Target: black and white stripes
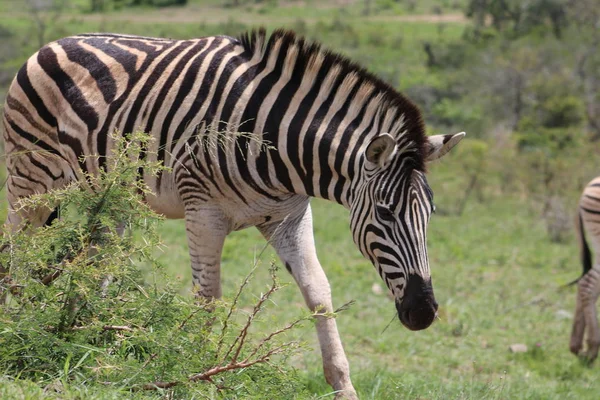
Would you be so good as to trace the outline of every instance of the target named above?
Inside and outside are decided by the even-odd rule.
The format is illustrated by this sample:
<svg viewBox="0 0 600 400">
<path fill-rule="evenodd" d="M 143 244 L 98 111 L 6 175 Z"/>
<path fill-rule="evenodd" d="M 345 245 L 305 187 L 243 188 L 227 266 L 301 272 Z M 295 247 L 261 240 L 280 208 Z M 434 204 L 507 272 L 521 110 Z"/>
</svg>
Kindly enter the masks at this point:
<svg viewBox="0 0 600 400">
<path fill-rule="evenodd" d="M 425 162 L 441 157 L 465 135 L 426 136 L 419 109 L 398 92 L 344 57 L 322 49 L 288 31 L 279 30 L 269 35 L 260 29 L 236 38 L 218 36 L 187 40 L 174 40 L 110 34 L 87 34 L 61 39 L 42 48 L 20 69 L 8 93 L 3 120 L 7 153 L 9 215 L 7 224 L 16 230 L 24 219 L 39 226 L 51 215 L 49 209 L 16 213 L 19 198 L 61 187 L 81 176 L 81 171 L 93 173 L 107 167 L 104 157 L 112 151 L 111 133 L 142 130 L 156 139 L 142 156 L 164 163 L 171 170 L 156 177 L 140 170 L 140 174 L 156 195 L 146 199 L 155 210 L 171 218 L 185 218 L 194 279 L 202 296 L 220 297 L 220 256 L 224 237 L 233 230 L 255 225 L 272 241 L 311 305 L 318 301 L 329 307 L 328 290 L 312 294 L 310 287 L 322 287 L 324 277 L 314 253 L 308 197 L 318 197 L 335 201 L 350 209 L 353 238 L 363 254 L 371 260 L 394 295 L 402 322 L 411 329 L 423 329 L 432 322 L 437 306 L 433 298 L 426 247 L 426 226 L 433 208 L 432 195 L 425 178 Z M 280 235 L 286 225 L 285 240 L 272 237 Z M 414 293 L 406 300 L 405 292 Z"/>
<path fill-rule="evenodd" d="M 600 346 L 600 328 L 596 308 L 596 303 L 600 293 L 600 176 L 588 183 L 583 192 L 580 199 L 576 227 L 576 234 L 579 241 L 583 269 L 581 277 L 576 281 L 578 286 L 577 301 L 570 344 L 570 350 L 575 354 L 580 355 L 592 361 L 597 357 Z M 582 353 L 584 336 L 587 336 L 587 349 Z M 593 255 L 588 245 L 588 239 L 594 252 Z"/>
</svg>

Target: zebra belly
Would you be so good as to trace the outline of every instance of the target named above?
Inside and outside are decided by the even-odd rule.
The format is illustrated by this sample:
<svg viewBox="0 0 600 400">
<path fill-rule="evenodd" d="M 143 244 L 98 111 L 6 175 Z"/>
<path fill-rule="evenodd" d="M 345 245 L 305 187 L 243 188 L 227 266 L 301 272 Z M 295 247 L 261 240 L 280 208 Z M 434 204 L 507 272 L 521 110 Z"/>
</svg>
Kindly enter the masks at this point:
<svg viewBox="0 0 600 400">
<path fill-rule="evenodd" d="M 174 181 L 172 172 L 164 171 L 160 182 L 155 175 L 144 173 L 144 180 L 153 194 L 147 196 L 145 200 L 153 211 L 164 216 L 169 219 L 182 219 L 185 215 L 184 205 Z"/>
<path fill-rule="evenodd" d="M 184 207 L 175 191 L 168 191 L 160 194 L 159 196 L 151 195 L 146 198 L 146 201 L 153 211 L 164 216 L 169 219 L 179 219 L 184 218 Z"/>
<path fill-rule="evenodd" d="M 289 215 L 295 213 L 300 209 L 304 209 L 309 201 L 309 197 L 303 195 L 287 194 L 277 199 L 270 199 L 264 198 L 248 204 L 229 201 L 220 201 L 219 203 L 221 208 L 229 218 L 231 222 L 231 230 L 241 230 L 253 226 L 263 225 L 267 223 L 282 221 Z"/>
</svg>

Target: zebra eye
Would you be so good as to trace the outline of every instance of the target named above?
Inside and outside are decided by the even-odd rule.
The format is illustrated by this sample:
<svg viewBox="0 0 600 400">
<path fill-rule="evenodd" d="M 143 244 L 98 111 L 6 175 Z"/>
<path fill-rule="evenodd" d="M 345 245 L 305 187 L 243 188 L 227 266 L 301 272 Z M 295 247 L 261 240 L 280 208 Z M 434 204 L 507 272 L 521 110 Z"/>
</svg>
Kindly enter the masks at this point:
<svg viewBox="0 0 600 400">
<path fill-rule="evenodd" d="M 386 207 L 382 206 L 376 206 L 376 212 L 380 219 L 390 222 L 395 221 L 395 216 L 392 210 Z"/>
</svg>

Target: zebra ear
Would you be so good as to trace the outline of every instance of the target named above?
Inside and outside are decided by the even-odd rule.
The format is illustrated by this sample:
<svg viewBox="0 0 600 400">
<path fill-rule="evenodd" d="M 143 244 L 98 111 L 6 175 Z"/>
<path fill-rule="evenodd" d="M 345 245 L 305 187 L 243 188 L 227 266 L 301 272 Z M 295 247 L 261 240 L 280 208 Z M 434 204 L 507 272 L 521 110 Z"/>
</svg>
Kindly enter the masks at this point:
<svg viewBox="0 0 600 400">
<path fill-rule="evenodd" d="M 465 135 L 465 132 L 461 132 L 456 134 L 450 135 L 434 135 L 428 137 L 426 163 L 440 158 L 450 151 L 456 144 L 461 141 Z"/>
<path fill-rule="evenodd" d="M 370 163 L 377 165 L 381 168 L 385 166 L 393 157 L 397 150 L 397 144 L 394 138 L 389 133 L 383 133 L 372 140 L 368 146 L 365 153 L 366 155 L 366 160 Z"/>
</svg>

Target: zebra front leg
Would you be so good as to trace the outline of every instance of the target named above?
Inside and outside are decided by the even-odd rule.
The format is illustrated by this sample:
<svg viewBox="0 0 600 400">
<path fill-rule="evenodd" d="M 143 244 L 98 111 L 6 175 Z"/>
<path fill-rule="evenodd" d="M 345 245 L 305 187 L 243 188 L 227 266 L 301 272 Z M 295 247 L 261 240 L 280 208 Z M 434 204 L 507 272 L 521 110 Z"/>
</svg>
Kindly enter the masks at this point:
<svg viewBox="0 0 600 400">
<path fill-rule="evenodd" d="M 220 275 L 220 267 L 222 251 L 225 238 L 230 231 L 229 221 L 225 215 L 219 208 L 205 205 L 187 205 L 185 211 L 186 231 L 191 261 L 193 283 L 196 294 L 201 297 L 208 299 L 220 298 L 222 294 Z"/>
<path fill-rule="evenodd" d="M 326 314 L 333 312 L 330 286 L 326 276 L 318 260 L 314 243 L 311 210 L 307 202 L 297 214 L 288 216 L 283 222 L 270 223 L 259 227 L 260 231 L 270 242 L 277 252 L 282 261 L 297 283 L 308 306 L 311 310 L 318 314 L 316 318 L 316 327 L 322 356 L 324 373 L 326 380 L 333 388 L 337 392 L 336 399 L 358 399 L 350 378 L 349 366 L 338 331 L 335 317 Z"/>
</svg>

